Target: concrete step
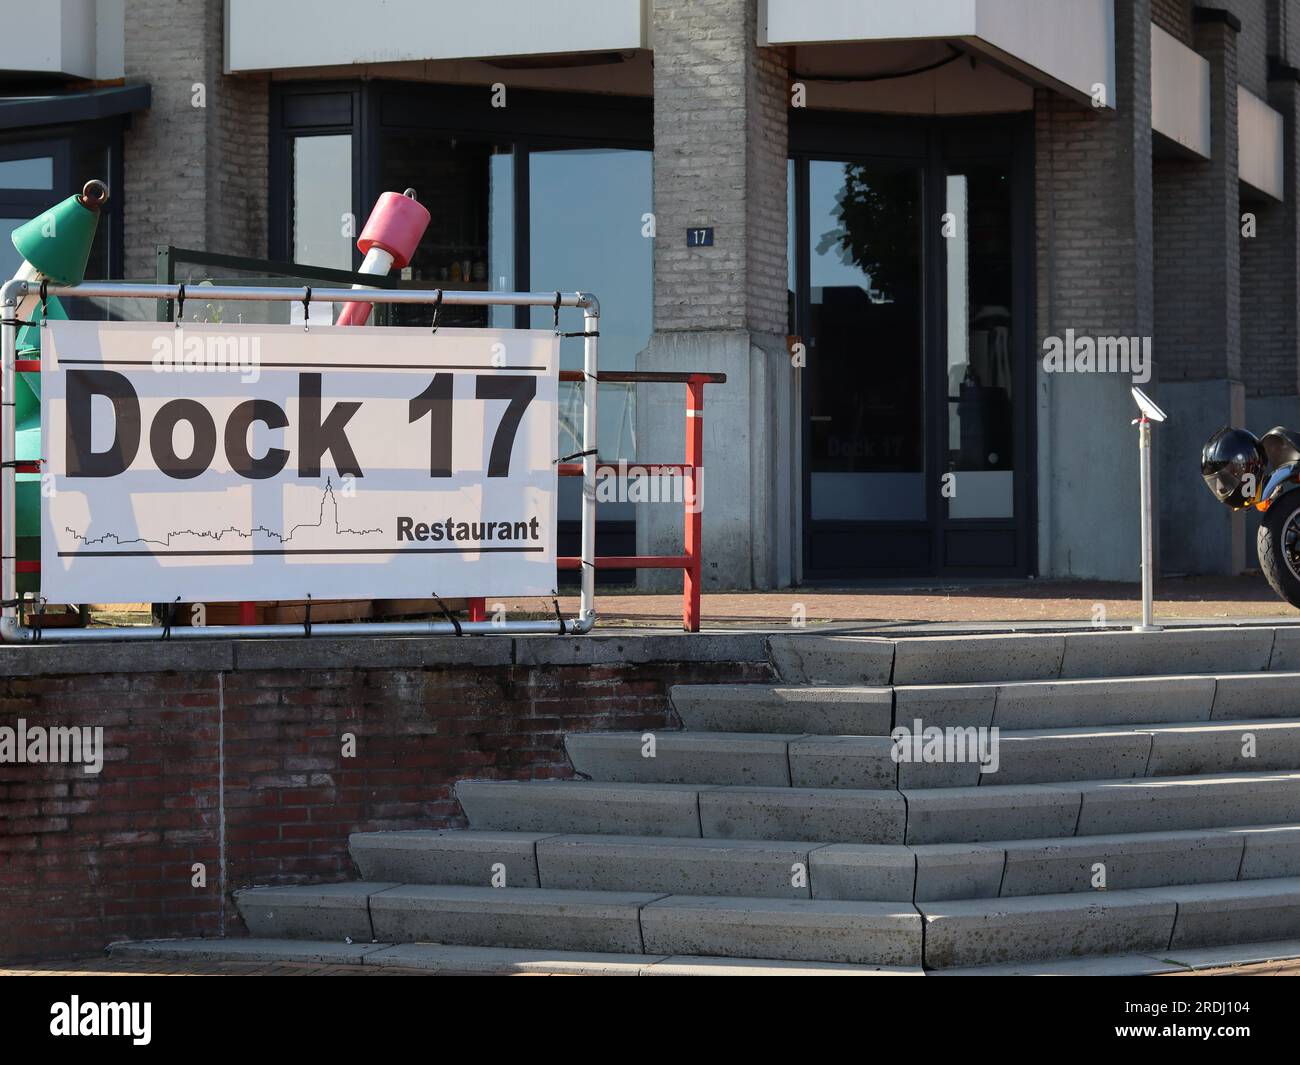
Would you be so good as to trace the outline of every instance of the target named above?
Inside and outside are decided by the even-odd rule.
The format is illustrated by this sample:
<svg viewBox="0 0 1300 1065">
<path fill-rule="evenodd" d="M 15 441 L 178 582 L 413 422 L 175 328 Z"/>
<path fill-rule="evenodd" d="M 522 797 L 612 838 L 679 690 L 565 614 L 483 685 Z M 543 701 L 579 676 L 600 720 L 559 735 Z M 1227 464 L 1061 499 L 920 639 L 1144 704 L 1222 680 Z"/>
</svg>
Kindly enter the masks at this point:
<svg viewBox="0 0 1300 1065">
<path fill-rule="evenodd" d="M 456 787 L 472 827 L 490 831 L 660 836 L 885 844 L 970 843 L 1003 840 L 1278 824 L 1300 821 L 1300 773 L 1263 772 L 1066 783 L 906 789 L 873 789 L 608 783 L 579 781 L 512 782 L 464 781 Z"/>
<path fill-rule="evenodd" d="M 786 960 L 868 963 L 902 966 L 922 964 L 922 927 L 920 917 L 910 904 L 673 896 L 652 903 L 642 910 L 641 919 L 646 951 L 651 953 L 753 957 L 763 956 Z"/>
<path fill-rule="evenodd" d="M 813 634 L 771 636 L 768 643 L 770 657 L 784 683 L 861 686 L 888 685 L 922 685 L 1112 677 L 1256 672 L 1294 669 L 1300 662 L 1300 627 L 1234 626 L 1211 628 L 1174 628 L 1148 634 L 1122 630 L 907 637 L 890 640 Z"/>
<path fill-rule="evenodd" d="M 975 842 L 1075 835 L 1082 836 L 1287 823 L 1300 819 L 1300 773 L 1245 773 L 1228 775 L 1173 777 L 1151 780 L 1082 781 L 1075 783 L 979 786 L 975 788 L 905 789 L 907 804 L 906 840 L 909 844 Z"/>
<path fill-rule="evenodd" d="M 1300 939 L 1163 950 L 1147 955 L 1119 954 L 927 971 L 917 966 L 890 966 L 678 955 L 624 954 L 429 944 L 349 944 L 345 942 L 240 938 L 205 938 L 119 942 L 107 947 L 108 955 L 127 960 L 165 960 L 195 963 L 217 962 L 371 966 L 447 974 L 544 974 L 598 976 L 973 976 L 1043 975 L 1070 976 L 1132 976 L 1191 971 L 1300 958 Z"/>
<path fill-rule="evenodd" d="M 456 830 L 410 831 L 355 833 L 349 837 L 350 853 L 363 880 L 472 886 L 539 887 L 536 847 L 538 841 L 549 837 L 546 833 L 489 832 Z"/>
<path fill-rule="evenodd" d="M 251 962 L 293 964 L 348 964 L 452 974 L 543 974 L 599 976 L 924 976 L 920 966 L 890 966 L 761 959 L 604 953 L 499 947 L 478 947 L 423 943 L 401 944 L 349 944 L 345 942 L 272 939 L 188 939 L 121 942 L 110 945 L 108 954 L 124 959 L 162 959 L 195 962 Z"/>
<path fill-rule="evenodd" d="M 758 785 L 780 786 L 791 784 L 790 766 L 787 757 L 788 736 L 756 734 L 658 731 L 654 732 L 602 732 L 565 734 L 565 748 L 576 772 L 594 780 L 656 783 Z"/>
<path fill-rule="evenodd" d="M 1296 937 L 1300 932 L 1300 878 L 1151 888 L 1123 891 L 976 900 L 925 902 L 916 904 L 925 921 L 925 964 L 927 968 L 992 965 L 1036 960 L 1112 954 L 1149 953 L 1175 949 Z"/>
<path fill-rule="evenodd" d="M 895 724 L 909 726 L 918 717 L 926 726 L 978 726 L 1017 729 L 1300 718 L 1300 671 L 1156 676 L 1121 676 L 1083 679 L 900 685 L 896 687 L 847 687 L 746 685 L 678 685 L 671 692 L 672 701 L 687 730 L 811 735 L 887 736 Z"/>
<path fill-rule="evenodd" d="M 1248 772 L 1300 770 L 1300 721 L 1267 719 L 1248 721 L 1100 726 L 1030 729 L 999 729 L 997 746 L 978 747 L 973 730 L 955 733 L 960 760 L 904 762 L 898 766 L 900 788 L 1045 783 L 1085 780 L 1178 776 Z"/>
<path fill-rule="evenodd" d="M 769 657 L 782 680 L 790 684 L 843 685 L 856 687 L 888 685 L 891 681 L 896 642 L 892 640 L 868 637 L 810 635 L 773 635 L 768 638 Z"/>
<path fill-rule="evenodd" d="M 929 968 L 1002 964 L 1019 961 L 1155 951 L 1300 936 L 1300 877 L 1006 898 L 888 903 L 669 895 L 651 893 L 357 883 L 331 891 L 320 888 L 252 889 L 236 894 L 240 912 L 253 935 L 267 939 L 365 939 L 338 935 L 341 926 L 370 930 L 368 940 L 380 943 L 418 943 L 669 956 L 678 954 L 908 966 L 924 963 Z"/>
<path fill-rule="evenodd" d="M 887 687 L 776 686 L 759 684 L 735 685 L 676 685 L 670 690 L 671 700 L 686 729 L 696 731 L 829 735 L 887 735 L 892 727 L 893 691 Z"/>
<path fill-rule="evenodd" d="M 921 964 L 921 919 L 911 905 L 890 903 L 672 896 L 655 893 L 359 883 L 319 887 L 249 889 L 236 894 L 238 908 L 252 934 L 265 939 L 351 939 L 358 942 L 418 943 L 663 955 L 687 954 L 890 965 Z"/>
<path fill-rule="evenodd" d="M 900 686 L 895 689 L 895 724 L 910 724 L 919 718 L 928 726 L 996 726 L 1002 729 L 1051 728 L 1270 719 L 1300 717 L 1300 672 L 1163 676 L 1131 676 L 1049 681 Z"/>
<path fill-rule="evenodd" d="M 541 882 L 545 887 L 585 890 L 648 890 L 669 894 L 785 898 L 811 898 L 809 853 L 814 845 L 793 842 L 587 835 L 561 835 L 548 837 L 537 844 L 537 858 Z"/>
<path fill-rule="evenodd" d="M 610 732 L 569 734 L 564 742 L 576 770 L 587 777 L 604 782 L 677 783 L 875 789 L 968 786 L 1187 775 L 1229 772 L 1300 769 L 1300 721 L 1267 719 L 1251 721 L 1001 730 L 994 745 L 991 735 L 956 727 L 940 761 L 895 761 L 895 742 L 888 737 L 810 736 L 714 732 Z M 925 726 L 917 720 L 908 727 L 922 741 L 899 749 L 905 754 L 929 757 L 923 745 Z"/>
<path fill-rule="evenodd" d="M 647 891 L 673 894 L 900 902 L 1067 893 L 1300 876 L 1300 824 L 967 843 L 904 845 L 822 844 L 807 842 L 597 835 L 556 835 L 462 831 L 358 834 L 352 838 L 352 851 L 364 880 L 381 868 L 389 881 L 446 885 L 491 886 L 494 871 L 501 886 L 608 891 Z"/>
<path fill-rule="evenodd" d="M 652 892 L 591 892 L 543 889 L 418 885 L 403 885 L 371 896 L 370 911 L 376 939 L 393 943 L 431 942 L 449 944 L 645 954 L 641 939 L 640 910 L 662 896 Z"/>
<path fill-rule="evenodd" d="M 598 833 L 675 836 L 700 836 L 698 787 L 689 785 L 608 783 L 569 781 L 512 782 L 467 780 L 456 783 L 456 795 L 472 828 L 489 831 L 562 833 Z"/>
<path fill-rule="evenodd" d="M 398 887 L 394 882 L 353 882 L 297 887 L 255 887 L 234 892 L 235 904 L 250 934 L 258 938 L 343 940 L 365 944 L 374 940 L 369 906 L 372 895 Z"/>
</svg>

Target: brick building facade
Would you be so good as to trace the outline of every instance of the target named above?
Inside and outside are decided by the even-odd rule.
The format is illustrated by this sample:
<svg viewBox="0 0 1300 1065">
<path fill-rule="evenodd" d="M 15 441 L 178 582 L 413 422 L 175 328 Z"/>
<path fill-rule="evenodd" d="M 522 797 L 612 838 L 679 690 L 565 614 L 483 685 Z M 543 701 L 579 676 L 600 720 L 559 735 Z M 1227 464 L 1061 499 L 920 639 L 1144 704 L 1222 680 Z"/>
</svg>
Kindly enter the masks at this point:
<svg viewBox="0 0 1300 1065">
<path fill-rule="evenodd" d="M 568 0 L 540 22 L 512 0 L 494 14 L 391 12 L 404 31 L 353 25 L 344 4 L 316 5 L 311 35 L 293 30 L 299 7 L 228 0 L 125 0 L 120 80 L 151 86 L 151 103 L 122 132 L 121 260 L 125 277 L 153 278 L 157 244 L 327 266 L 312 248 L 351 258 L 335 213 L 360 215 L 399 172 L 429 202 L 462 194 L 477 237 L 432 233 L 414 276 L 450 287 L 462 275 L 488 287 L 591 288 L 603 297 L 608 368 L 721 370 L 729 383 L 711 394 L 706 419 L 705 587 L 778 587 L 814 580 L 1039 576 L 1135 579 L 1138 559 L 1137 470 L 1128 373 L 1045 373 L 1044 346 L 1061 337 L 1150 339 L 1155 364 L 1148 387 L 1172 415 L 1159 432 L 1160 561 L 1165 572 L 1236 573 L 1253 562 L 1250 530 L 1207 496 L 1195 469 L 1201 441 L 1226 421 L 1259 430 L 1300 420 L 1300 219 L 1296 215 L 1300 8 L 1296 0 L 1101 0 L 1016 5 L 1019 35 L 986 0 L 969 0 L 969 22 L 946 22 L 922 3 L 875 16 L 841 0 L 625 0 L 607 5 Z M 602 456 L 673 462 L 682 443 L 681 399 L 673 390 L 602 393 Z M 626 549 L 666 555 L 681 548 L 678 510 L 644 503 L 602 512 Z M 713 243 L 693 247 L 683 234 L 708 227 Z M 4 144 L 43 134 L 11 128 Z"/>
</svg>

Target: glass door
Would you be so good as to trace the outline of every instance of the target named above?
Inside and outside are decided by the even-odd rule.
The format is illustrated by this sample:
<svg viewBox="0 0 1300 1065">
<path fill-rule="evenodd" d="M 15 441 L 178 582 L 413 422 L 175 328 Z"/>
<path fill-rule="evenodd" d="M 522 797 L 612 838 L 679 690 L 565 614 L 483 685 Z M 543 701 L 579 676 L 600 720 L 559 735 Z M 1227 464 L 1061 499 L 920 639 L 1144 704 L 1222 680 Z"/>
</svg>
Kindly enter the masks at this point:
<svg viewBox="0 0 1300 1065">
<path fill-rule="evenodd" d="M 807 213 L 806 368 L 808 529 L 804 539 L 819 568 L 835 571 L 926 568 L 930 550 L 925 537 L 930 510 L 926 487 L 925 302 L 923 239 L 924 168 L 919 164 L 811 159 L 807 168 Z"/>
<path fill-rule="evenodd" d="M 889 154 L 852 156 L 812 151 L 792 159 L 792 331 L 804 344 L 804 563 L 810 580 L 850 577 L 1007 576 L 1028 574 L 1031 542 L 1029 497 L 1031 368 L 1025 347 L 1030 331 L 1031 280 L 1027 232 L 1032 208 L 1013 130 L 951 121 L 884 127 L 893 133 L 875 139 Z M 835 143 L 852 146 L 841 119 Z M 858 130 L 864 146 L 874 138 Z"/>
</svg>

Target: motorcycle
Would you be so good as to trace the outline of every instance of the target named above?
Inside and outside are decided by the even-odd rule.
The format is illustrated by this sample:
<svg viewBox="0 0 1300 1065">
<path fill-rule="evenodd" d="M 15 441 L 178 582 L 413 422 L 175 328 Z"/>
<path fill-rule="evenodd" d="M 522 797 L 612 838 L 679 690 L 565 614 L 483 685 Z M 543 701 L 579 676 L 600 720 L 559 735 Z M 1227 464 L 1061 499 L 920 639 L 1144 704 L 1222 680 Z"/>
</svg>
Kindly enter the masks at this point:
<svg viewBox="0 0 1300 1065">
<path fill-rule="evenodd" d="M 1235 511 L 1254 509 L 1264 515 L 1256 539 L 1261 570 L 1275 592 L 1289 603 L 1300 608 L 1300 492 L 1290 491 L 1300 480 L 1300 433 L 1279 426 L 1258 437 L 1245 430 L 1226 426 L 1213 435 L 1202 450 L 1201 475 L 1216 498 Z"/>
</svg>

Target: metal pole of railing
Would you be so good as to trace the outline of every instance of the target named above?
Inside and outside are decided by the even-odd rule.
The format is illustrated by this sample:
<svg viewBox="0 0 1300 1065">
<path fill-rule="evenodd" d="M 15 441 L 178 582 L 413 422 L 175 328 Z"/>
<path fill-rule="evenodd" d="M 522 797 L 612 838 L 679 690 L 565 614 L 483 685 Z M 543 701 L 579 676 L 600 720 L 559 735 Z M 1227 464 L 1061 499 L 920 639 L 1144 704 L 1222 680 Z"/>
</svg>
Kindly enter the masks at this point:
<svg viewBox="0 0 1300 1065">
<path fill-rule="evenodd" d="M 582 451 L 583 455 L 583 503 L 581 533 L 581 591 L 579 617 L 589 625 L 595 621 L 596 535 L 596 486 L 598 434 L 597 405 L 599 388 L 598 373 L 598 341 L 600 321 L 599 302 L 590 297 L 584 309 L 584 375 L 583 386 L 584 410 Z"/>
<path fill-rule="evenodd" d="M 0 287 L 0 464 L 0 583 L 1 614 L 17 617 L 16 544 L 17 511 L 16 506 L 16 380 L 15 365 L 21 296 L 26 294 L 26 281 L 11 281 Z"/>
</svg>

